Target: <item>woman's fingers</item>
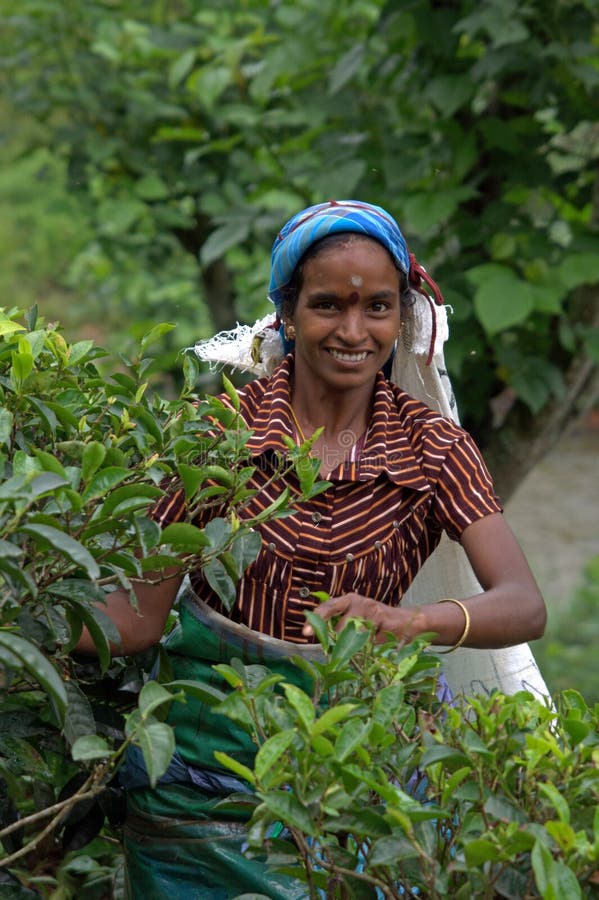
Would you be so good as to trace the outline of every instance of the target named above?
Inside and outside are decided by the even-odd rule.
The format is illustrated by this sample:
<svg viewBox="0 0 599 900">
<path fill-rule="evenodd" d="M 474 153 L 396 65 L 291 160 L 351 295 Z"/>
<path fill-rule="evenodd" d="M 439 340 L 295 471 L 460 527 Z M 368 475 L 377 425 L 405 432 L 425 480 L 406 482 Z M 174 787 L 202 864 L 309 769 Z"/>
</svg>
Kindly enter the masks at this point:
<svg viewBox="0 0 599 900">
<path fill-rule="evenodd" d="M 346 595 L 339 597 L 330 599 L 321 604 L 312 611 L 320 616 L 325 622 L 338 615 L 342 615 L 346 612 L 347 606 L 345 599 Z M 302 633 L 305 637 L 312 637 L 314 632 L 310 625 L 307 623 L 303 626 Z"/>
<path fill-rule="evenodd" d="M 372 622 L 377 626 L 377 630 L 380 630 L 381 622 L 381 615 L 386 609 L 383 605 L 371 599 L 355 593 L 349 593 L 328 600 L 318 606 L 313 611 L 325 621 L 340 617 L 335 627 L 337 631 L 341 631 L 345 626 L 350 618 L 359 618 Z M 306 623 L 302 632 L 304 636 L 309 637 L 313 636 L 313 630 L 310 625 Z"/>
<path fill-rule="evenodd" d="M 376 641 L 383 644 L 392 634 L 398 641 L 411 641 L 417 635 L 427 630 L 425 621 L 420 610 L 395 608 L 356 593 L 349 593 L 327 600 L 313 611 L 326 621 L 339 617 L 335 627 L 340 632 L 351 618 L 360 618 L 371 623 L 376 627 Z M 313 637 L 313 630 L 307 622 L 302 631 L 304 637 Z"/>
</svg>

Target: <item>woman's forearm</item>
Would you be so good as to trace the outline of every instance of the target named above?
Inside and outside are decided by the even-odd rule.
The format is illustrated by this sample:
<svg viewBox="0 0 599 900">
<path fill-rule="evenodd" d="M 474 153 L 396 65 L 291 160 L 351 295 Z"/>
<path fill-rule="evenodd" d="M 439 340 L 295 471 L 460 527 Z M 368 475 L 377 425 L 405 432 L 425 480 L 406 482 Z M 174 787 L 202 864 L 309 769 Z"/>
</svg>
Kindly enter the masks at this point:
<svg viewBox="0 0 599 900">
<path fill-rule="evenodd" d="M 150 575 L 147 581 L 133 582 L 137 608 L 132 603 L 128 592 L 120 589 L 106 594 L 106 604 L 98 604 L 98 608 L 108 616 L 120 634 L 121 644 L 110 643 L 112 655 L 127 655 L 143 651 L 159 641 L 162 635 L 166 621 L 182 580 L 180 574 L 173 574 L 158 583 L 152 583 Z M 96 655 L 95 643 L 85 627 L 75 648 L 75 652 L 90 655 Z"/>
</svg>

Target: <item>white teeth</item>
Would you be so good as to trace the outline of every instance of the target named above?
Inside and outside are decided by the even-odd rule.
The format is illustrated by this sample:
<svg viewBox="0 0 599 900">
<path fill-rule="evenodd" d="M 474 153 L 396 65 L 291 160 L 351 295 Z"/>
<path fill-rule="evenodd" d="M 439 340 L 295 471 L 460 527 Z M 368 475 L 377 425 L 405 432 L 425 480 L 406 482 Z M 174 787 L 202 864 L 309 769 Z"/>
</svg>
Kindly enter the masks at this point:
<svg viewBox="0 0 599 900">
<path fill-rule="evenodd" d="M 368 356 L 367 352 L 355 353 L 345 353 L 332 349 L 328 352 L 336 359 L 341 361 L 354 362 L 358 362 L 364 360 Z"/>
</svg>

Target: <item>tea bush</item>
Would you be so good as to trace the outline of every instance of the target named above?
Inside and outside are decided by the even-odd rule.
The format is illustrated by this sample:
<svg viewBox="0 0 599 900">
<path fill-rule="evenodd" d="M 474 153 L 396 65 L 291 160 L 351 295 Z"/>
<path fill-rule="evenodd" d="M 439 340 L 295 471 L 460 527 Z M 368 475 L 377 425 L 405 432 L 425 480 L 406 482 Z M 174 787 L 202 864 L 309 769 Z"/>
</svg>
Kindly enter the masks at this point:
<svg viewBox="0 0 599 900">
<path fill-rule="evenodd" d="M 118 650 L 119 636 L 103 609 L 106 593 L 118 587 L 133 594 L 134 579 L 160 579 L 166 568 L 176 566 L 182 574 L 198 565 L 226 605 L 233 603 L 236 580 L 253 559 L 260 543 L 255 518 L 241 523 L 238 514 L 249 495 L 246 483 L 252 471 L 245 446 L 250 434 L 235 411 L 215 397 L 195 402 L 196 362 L 189 356 L 183 360 L 185 385 L 178 399 L 165 399 L 152 392 L 145 376 L 152 361 L 145 351 L 174 326 L 159 324 L 143 337 L 138 359 L 119 359 L 109 375 L 107 354 L 88 340 L 70 345 L 57 327 L 38 322 L 35 308 L 22 317 L 16 309 L 0 313 L 0 830 L 1 849 L 2 891 L 21 897 L 33 886 L 47 893 L 60 883 L 60 897 L 81 896 L 82 883 L 91 898 L 112 876 L 110 845 L 96 843 L 82 860 L 63 856 L 84 846 L 101 831 L 105 815 L 115 823 L 119 817 L 120 793 L 113 788 L 113 777 L 128 744 L 139 745 L 154 784 L 169 763 L 174 747 L 173 730 L 162 720 L 171 701 L 183 702 L 188 685 L 172 684 L 165 687 L 147 675 L 157 657 L 159 677 L 168 682 L 168 671 L 157 648 L 134 659 L 111 658 L 111 649 Z M 165 489 L 183 487 L 187 501 L 187 520 L 161 529 L 147 513 Z M 300 450 L 293 451 L 281 467 L 297 466 L 303 492 L 317 491 L 315 467 Z M 94 640 L 97 661 L 72 655 L 84 626 Z M 197 511 L 210 503 L 225 511 L 201 530 L 192 523 Z M 283 514 L 286 497 L 262 516 Z M 238 397 L 227 384 L 234 408 Z"/>
<path fill-rule="evenodd" d="M 351 622 L 337 639 L 314 615 L 309 616 L 325 651 L 322 664 L 296 660 L 312 677 L 315 691 L 310 695 L 257 667 L 242 666 L 238 660 L 218 669 L 235 691 L 217 707 L 253 734 L 257 749 L 253 771 L 221 753 L 218 759 L 255 788 L 254 808 L 249 834 L 250 848 L 259 853 L 267 847 L 269 861 L 275 868 L 304 880 L 309 898 L 464 898 L 534 898 L 561 900 L 596 896 L 599 882 L 599 707 L 589 708 L 579 693 L 564 690 L 555 707 L 525 692 L 469 698 L 447 707 L 435 695 L 435 677 L 440 662 L 420 640 L 410 646 L 376 646 L 367 628 Z M 277 820 L 286 826 L 292 841 L 269 837 Z"/>
</svg>

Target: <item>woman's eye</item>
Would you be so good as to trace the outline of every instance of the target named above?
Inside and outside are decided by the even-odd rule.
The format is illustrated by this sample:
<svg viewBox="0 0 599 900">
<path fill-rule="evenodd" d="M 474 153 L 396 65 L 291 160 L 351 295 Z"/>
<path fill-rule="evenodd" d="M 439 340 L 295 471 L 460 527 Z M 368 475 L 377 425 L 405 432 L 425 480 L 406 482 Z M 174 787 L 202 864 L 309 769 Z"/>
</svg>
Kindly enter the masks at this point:
<svg viewBox="0 0 599 900">
<path fill-rule="evenodd" d="M 317 303 L 316 307 L 317 309 L 330 310 L 336 308 L 336 304 L 331 300 L 322 300 Z"/>
<path fill-rule="evenodd" d="M 387 311 L 389 308 L 389 304 L 384 301 L 376 301 L 371 304 L 371 311 L 378 313 Z"/>
</svg>

